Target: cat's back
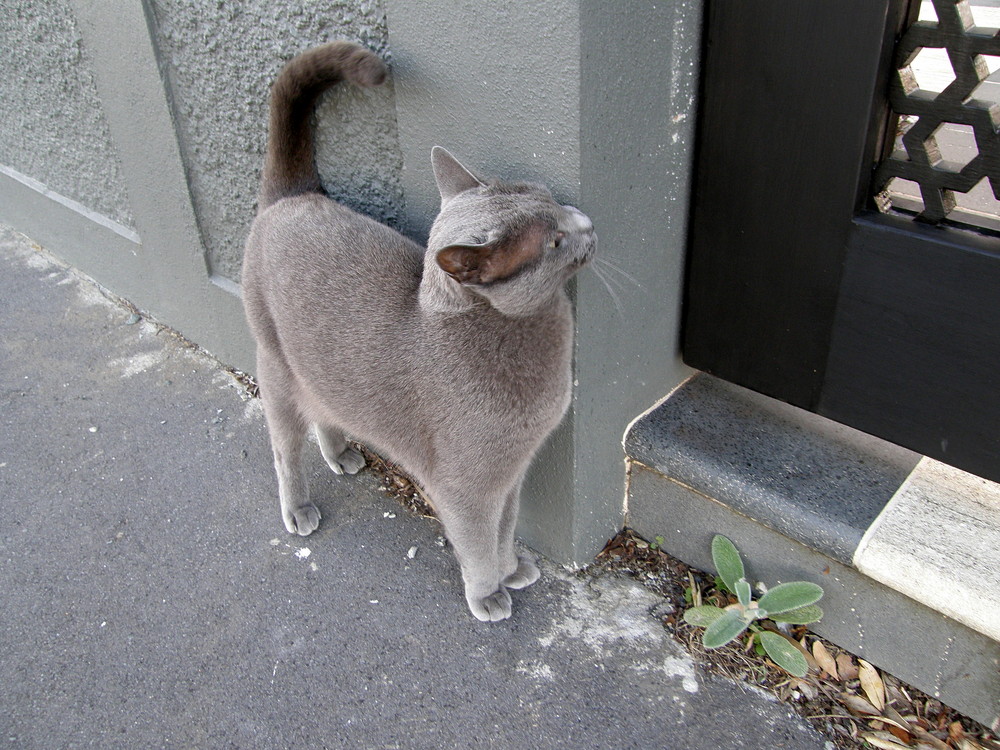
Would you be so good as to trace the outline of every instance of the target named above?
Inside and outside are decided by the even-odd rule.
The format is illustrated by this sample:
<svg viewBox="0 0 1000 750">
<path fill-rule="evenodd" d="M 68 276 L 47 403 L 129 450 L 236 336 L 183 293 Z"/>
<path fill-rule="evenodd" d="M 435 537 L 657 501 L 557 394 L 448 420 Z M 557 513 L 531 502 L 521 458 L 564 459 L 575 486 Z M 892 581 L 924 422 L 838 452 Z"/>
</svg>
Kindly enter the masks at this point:
<svg viewBox="0 0 1000 750">
<path fill-rule="evenodd" d="M 417 303 L 417 293 L 422 273 L 423 249 L 394 230 L 319 194 L 304 194 L 280 200 L 258 215 L 251 229 L 244 258 L 243 284 L 245 291 L 260 297 L 274 314 L 307 321 L 330 316 L 371 315 L 381 319 L 411 316 Z"/>
</svg>

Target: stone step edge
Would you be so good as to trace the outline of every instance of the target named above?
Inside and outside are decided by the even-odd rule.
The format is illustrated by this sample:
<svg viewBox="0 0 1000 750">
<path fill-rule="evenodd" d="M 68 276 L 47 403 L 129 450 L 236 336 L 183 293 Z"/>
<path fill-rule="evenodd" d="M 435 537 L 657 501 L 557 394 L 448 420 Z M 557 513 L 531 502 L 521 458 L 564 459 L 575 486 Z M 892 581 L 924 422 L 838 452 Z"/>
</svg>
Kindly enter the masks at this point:
<svg viewBox="0 0 1000 750">
<path fill-rule="evenodd" d="M 811 439 L 823 452 L 823 435 L 836 423 L 699 373 L 631 426 L 625 441 L 627 457 L 691 491 L 722 504 L 752 520 L 820 552 L 1000 643 L 1000 485 L 926 457 L 914 456 L 915 465 L 904 473 L 881 472 L 890 478 L 880 489 L 889 499 L 878 499 L 856 524 L 855 535 L 833 550 L 824 542 L 830 531 L 819 527 L 833 524 L 837 535 L 844 536 L 844 519 L 825 519 L 822 502 L 803 513 L 803 499 L 783 497 L 781 485 L 759 492 L 747 491 L 748 476 L 719 476 L 739 473 L 730 455 L 710 465 L 716 474 L 708 475 L 703 464 L 686 473 L 684 450 L 673 447 L 666 457 L 634 436 L 659 429 L 655 423 L 660 412 L 659 426 L 668 430 L 664 440 L 706 425 L 684 425 L 691 413 L 712 416 L 705 399 L 725 402 L 735 395 L 744 411 L 742 425 L 735 419 L 733 429 L 737 434 L 755 419 L 748 407 L 762 406 L 766 412 L 794 410 L 795 430 L 819 428 Z M 664 416 L 674 400 L 694 397 L 701 408 Z M 873 444 L 877 452 L 889 445 L 868 435 L 850 446 L 861 455 Z M 854 441 L 853 430 L 836 425 L 835 439 Z M 763 431 L 783 429 L 781 421 L 768 414 Z M 847 491 L 870 503 L 864 486 L 851 487 L 847 481 Z M 691 463 L 705 464 L 705 455 L 692 456 Z M 822 462 L 822 456 L 807 459 Z M 846 492 L 842 483 L 837 492 Z"/>
</svg>

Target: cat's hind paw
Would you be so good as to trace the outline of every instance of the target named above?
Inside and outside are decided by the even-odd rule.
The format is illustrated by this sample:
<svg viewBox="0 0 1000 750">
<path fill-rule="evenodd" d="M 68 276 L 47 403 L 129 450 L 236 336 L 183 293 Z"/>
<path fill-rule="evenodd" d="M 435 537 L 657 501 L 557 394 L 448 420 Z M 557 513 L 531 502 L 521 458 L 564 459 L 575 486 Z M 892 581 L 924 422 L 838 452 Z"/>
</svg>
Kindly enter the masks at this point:
<svg viewBox="0 0 1000 750">
<path fill-rule="evenodd" d="M 285 526 L 287 531 L 292 534 L 297 534 L 301 536 L 307 536 L 318 527 L 321 517 L 319 509 L 311 502 L 305 505 L 290 509 L 283 508 L 282 513 Z"/>
<path fill-rule="evenodd" d="M 540 576 L 540 571 L 534 562 L 527 557 L 519 556 L 517 568 L 514 573 L 510 574 L 502 581 L 502 585 L 507 588 L 517 590 L 526 588 L 536 582 Z"/>
<path fill-rule="evenodd" d="M 341 475 L 346 474 L 353 475 L 365 467 L 366 463 L 365 459 L 363 455 L 351 448 L 347 448 L 334 459 L 324 456 L 329 466 L 336 474 Z"/>
<path fill-rule="evenodd" d="M 505 588 L 501 587 L 495 593 L 483 598 L 467 598 L 468 605 L 473 615 L 482 622 L 495 622 L 509 618 L 512 612 L 511 597 Z"/>
</svg>

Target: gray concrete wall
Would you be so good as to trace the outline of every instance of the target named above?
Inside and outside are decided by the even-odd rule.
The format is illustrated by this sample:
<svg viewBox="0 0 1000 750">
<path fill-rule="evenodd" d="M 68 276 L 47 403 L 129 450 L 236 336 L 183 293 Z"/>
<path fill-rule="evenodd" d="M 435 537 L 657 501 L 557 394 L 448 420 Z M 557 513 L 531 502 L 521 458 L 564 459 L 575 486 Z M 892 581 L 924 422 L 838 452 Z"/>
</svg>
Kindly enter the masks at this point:
<svg viewBox="0 0 1000 750">
<path fill-rule="evenodd" d="M 91 53 L 83 44 L 77 25 L 66 0 L 48 0 L 43 13 L 34 0 L 7 0 L 0 15 L 0 157 L 0 165 L 42 183 L 63 196 L 130 228 L 134 225 L 119 162 L 93 77 Z"/>
<path fill-rule="evenodd" d="M 258 175 L 265 147 L 267 97 L 270 85 L 283 63 L 297 52 L 321 42 L 341 38 L 355 40 L 385 55 L 388 41 L 387 21 L 379 0 L 296 4 L 254 0 L 237 3 L 218 3 L 211 0 L 151 0 L 156 45 L 167 81 L 194 208 L 212 272 L 238 282 L 242 250 L 254 211 Z M 377 219 L 395 221 L 401 212 L 402 197 L 392 84 L 369 93 L 346 88 L 335 90 L 321 108 L 317 162 L 325 185 L 335 197 Z"/>
<path fill-rule="evenodd" d="M 604 256 L 621 271 L 605 267 L 606 286 L 590 274 L 582 276 L 578 290 L 577 390 L 574 406 L 575 417 L 573 558 L 584 562 L 598 539 L 621 526 L 625 507 L 623 437 L 632 420 L 664 397 L 690 374 L 679 358 L 680 313 L 696 111 L 702 8 L 701 0 L 676 0 L 664 3 L 609 3 L 586 0 L 581 27 L 581 202 L 599 229 Z"/>
<path fill-rule="evenodd" d="M 440 143 L 485 175 L 534 179 L 548 183 L 559 200 L 577 205 L 593 217 L 600 237 L 599 257 L 610 263 L 582 273 L 574 289 L 578 318 L 575 398 L 568 418 L 540 457 L 526 491 L 521 532 L 535 547 L 561 561 L 585 563 L 622 524 L 625 492 L 622 438 L 629 422 L 663 396 L 687 374 L 676 353 L 695 103 L 701 0 L 612 4 L 588 0 L 549 0 L 545 3 L 358 0 L 306 5 L 250 0 L 233 8 L 205 0 L 71 0 L 64 38 L 79 51 L 74 62 L 52 62 L 53 71 L 78 76 L 84 103 L 58 110 L 58 92 L 19 100 L 36 118 L 65 117 L 74 122 L 33 162 L 21 154 L 27 131 L 19 128 L 16 107 L 0 105 L 5 121 L 0 158 L 23 165 L 35 182 L 14 179 L 0 169 L 0 217 L 233 365 L 252 370 L 253 350 L 238 302 L 239 255 L 250 220 L 264 140 L 266 90 L 278 67 L 295 51 L 335 37 L 359 40 L 388 57 L 393 70 L 391 85 L 378 92 L 336 92 L 320 106 L 318 163 L 325 183 L 336 198 L 422 239 L 438 206 L 428 155 Z M 85 189 L 59 182 L 54 153 L 82 151 L 92 160 Z M 42 29 L 57 23 L 51 3 L 34 23 Z M 94 148 L 77 135 L 80 129 L 96 132 Z M 18 48 L 32 47 L 10 23 Z"/>
</svg>

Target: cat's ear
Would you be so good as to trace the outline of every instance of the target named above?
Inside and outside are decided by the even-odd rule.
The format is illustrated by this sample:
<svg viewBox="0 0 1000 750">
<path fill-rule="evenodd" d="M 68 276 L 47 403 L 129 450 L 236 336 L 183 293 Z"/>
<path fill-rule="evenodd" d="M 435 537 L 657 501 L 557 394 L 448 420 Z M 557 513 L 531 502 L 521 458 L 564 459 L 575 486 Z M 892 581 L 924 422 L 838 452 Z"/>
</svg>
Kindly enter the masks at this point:
<svg viewBox="0 0 1000 750">
<path fill-rule="evenodd" d="M 461 284 L 480 284 L 492 280 L 493 275 L 490 270 L 490 262 L 494 249 L 490 244 L 481 245 L 452 245 L 444 248 L 437 253 L 436 258 L 438 264 L 446 274 Z"/>
<path fill-rule="evenodd" d="M 484 186 L 483 182 L 479 179 L 444 148 L 437 146 L 433 146 L 431 154 L 432 165 L 436 181 L 443 203 L 463 192 L 470 189 Z"/>
<path fill-rule="evenodd" d="M 539 257 L 544 251 L 544 242 L 549 233 L 546 224 L 537 224 L 526 229 L 518 236 L 500 241 L 496 240 L 480 244 L 455 244 L 444 248 L 436 253 L 437 263 L 451 278 L 463 284 L 487 284 L 509 278 Z"/>
</svg>

